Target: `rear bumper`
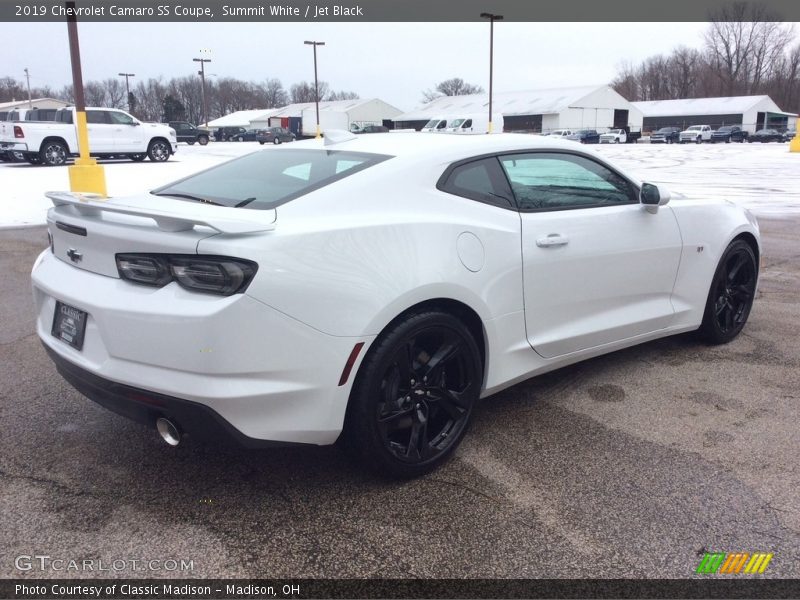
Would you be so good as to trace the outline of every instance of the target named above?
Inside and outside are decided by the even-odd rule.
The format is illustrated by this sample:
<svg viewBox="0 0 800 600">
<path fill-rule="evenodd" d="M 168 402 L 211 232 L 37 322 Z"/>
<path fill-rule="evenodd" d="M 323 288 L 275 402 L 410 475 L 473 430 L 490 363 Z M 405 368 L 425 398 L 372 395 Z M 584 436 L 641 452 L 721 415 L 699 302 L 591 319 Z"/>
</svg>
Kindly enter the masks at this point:
<svg viewBox="0 0 800 600">
<path fill-rule="evenodd" d="M 203 404 L 169 396 L 111 381 L 98 376 L 66 360 L 47 345 L 42 344 L 62 377 L 83 395 L 105 408 L 122 416 L 152 428 L 158 418 L 165 417 L 174 422 L 182 432 L 194 440 L 217 443 L 227 438 L 249 448 L 257 448 L 296 445 L 306 445 L 295 442 L 285 442 L 257 439 L 245 435 L 214 410 Z"/>
<path fill-rule="evenodd" d="M 48 250 L 42 254 L 32 272 L 38 335 L 58 365 L 69 365 L 98 379 L 77 376 L 73 368 L 68 379 L 81 391 L 101 404 L 137 420 L 152 423 L 154 412 L 179 411 L 173 415 L 180 426 L 190 407 L 200 405 L 236 430 L 240 438 L 275 442 L 292 442 L 323 445 L 335 442 L 341 431 L 353 376 L 342 386 L 337 385 L 354 344 L 368 339 L 326 335 L 244 294 L 221 298 L 188 292 L 172 284 L 156 290 L 76 268 L 58 259 Z M 84 345 L 79 351 L 51 335 L 56 300 L 87 312 Z M 141 405 L 128 405 L 131 396 L 116 392 L 130 389 L 161 401 L 142 414 Z M 192 424 L 200 417 L 191 416 Z"/>
<path fill-rule="evenodd" d="M 13 151 L 26 152 L 28 151 L 28 147 L 27 143 L 19 142 L 0 142 L 0 151 Z"/>
</svg>

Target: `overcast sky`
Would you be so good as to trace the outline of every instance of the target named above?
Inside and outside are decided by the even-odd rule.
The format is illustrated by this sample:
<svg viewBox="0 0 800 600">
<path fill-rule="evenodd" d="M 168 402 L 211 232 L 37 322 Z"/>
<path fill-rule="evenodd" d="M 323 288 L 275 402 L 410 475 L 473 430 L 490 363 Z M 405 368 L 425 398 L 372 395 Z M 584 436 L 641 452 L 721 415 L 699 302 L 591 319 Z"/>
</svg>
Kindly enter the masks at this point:
<svg viewBox="0 0 800 600">
<path fill-rule="evenodd" d="M 135 80 L 162 76 L 166 78 L 191 74 L 196 69 L 191 60 L 203 48 L 211 48 L 213 61 L 207 68 L 207 73 L 256 81 L 278 77 L 287 89 L 298 80 L 313 80 L 312 50 L 302 42 L 313 38 L 327 43 L 318 50 L 319 76 L 337 90 L 355 91 L 363 98 L 378 97 L 406 111 L 418 105 L 423 91 L 450 77 L 459 77 L 488 89 L 488 23 L 215 23 L 135 24 L 85 23 L 79 25 L 84 80 L 103 79 L 124 71 L 137 74 Z M 705 23 L 505 23 L 495 24 L 495 91 L 506 91 L 609 83 L 621 61 L 637 62 L 655 53 L 666 53 L 678 45 L 701 46 Z M 23 68 L 30 68 L 32 86 L 50 85 L 58 88 L 71 82 L 66 27 L 63 23 L 0 24 L 0 37 L 6 50 L 0 68 L 0 75 L 24 79 Z"/>
</svg>

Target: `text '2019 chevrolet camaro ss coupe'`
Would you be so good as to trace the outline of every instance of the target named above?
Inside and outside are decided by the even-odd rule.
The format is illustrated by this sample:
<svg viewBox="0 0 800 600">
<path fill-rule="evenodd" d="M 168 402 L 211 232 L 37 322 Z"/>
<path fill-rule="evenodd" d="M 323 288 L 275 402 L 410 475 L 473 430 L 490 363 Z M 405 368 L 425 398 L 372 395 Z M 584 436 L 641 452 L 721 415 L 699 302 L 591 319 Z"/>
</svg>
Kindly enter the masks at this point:
<svg viewBox="0 0 800 600">
<path fill-rule="evenodd" d="M 362 136 L 330 131 L 327 138 L 263 149 L 139 196 L 104 200 L 88 195 L 52 192 L 48 223 L 51 246 L 37 258 L 32 274 L 39 336 L 62 375 L 83 394 L 116 412 L 158 428 L 164 440 L 176 445 L 183 436 L 213 440 L 229 434 L 249 447 L 280 443 L 331 444 L 340 438 L 366 465 L 399 478 L 425 473 L 443 461 L 463 438 L 476 402 L 521 380 L 583 359 L 661 337 L 697 329 L 709 343 L 733 340 L 746 323 L 756 291 L 760 251 L 758 225 L 748 212 L 724 200 L 673 200 L 663 187 L 639 181 L 581 145 L 544 137 L 508 134 L 468 136 L 391 133 Z"/>
</svg>

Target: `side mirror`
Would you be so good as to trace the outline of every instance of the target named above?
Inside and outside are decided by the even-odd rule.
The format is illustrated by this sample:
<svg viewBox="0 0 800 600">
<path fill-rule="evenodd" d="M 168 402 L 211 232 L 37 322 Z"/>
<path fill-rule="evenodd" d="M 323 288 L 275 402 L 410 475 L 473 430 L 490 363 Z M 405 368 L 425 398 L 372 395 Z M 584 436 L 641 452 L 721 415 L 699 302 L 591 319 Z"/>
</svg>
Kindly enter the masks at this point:
<svg viewBox="0 0 800 600">
<path fill-rule="evenodd" d="M 137 121 L 134 121 L 129 124 L 132 126 L 138 126 L 141 124 Z"/>
<path fill-rule="evenodd" d="M 669 202 L 670 196 L 670 192 L 661 186 L 649 183 L 643 183 L 640 192 L 640 202 L 649 212 L 653 213 L 657 212 L 659 206 L 665 205 Z"/>
</svg>

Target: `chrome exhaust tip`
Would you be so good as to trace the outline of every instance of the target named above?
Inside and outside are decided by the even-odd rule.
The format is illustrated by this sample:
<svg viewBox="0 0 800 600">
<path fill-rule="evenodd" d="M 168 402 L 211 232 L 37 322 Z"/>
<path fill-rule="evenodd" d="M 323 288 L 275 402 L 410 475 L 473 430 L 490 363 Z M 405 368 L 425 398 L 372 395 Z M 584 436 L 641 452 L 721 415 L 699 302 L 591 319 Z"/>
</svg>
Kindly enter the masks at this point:
<svg viewBox="0 0 800 600">
<path fill-rule="evenodd" d="M 168 419 L 163 417 L 157 419 L 156 424 L 157 430 L 162 439 L 169 445 L 174 447 L 179 445 L 181 439 L 181 435 L 177 425 Z"/>
</svg>

